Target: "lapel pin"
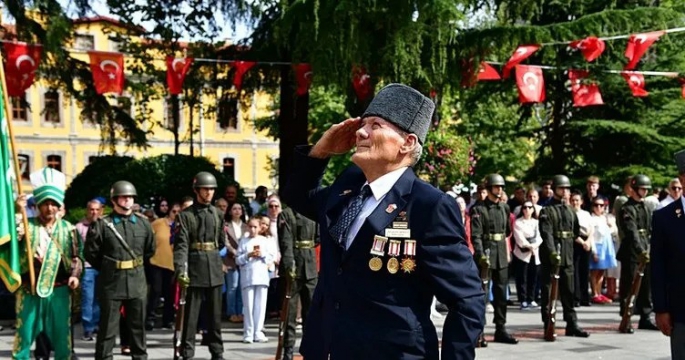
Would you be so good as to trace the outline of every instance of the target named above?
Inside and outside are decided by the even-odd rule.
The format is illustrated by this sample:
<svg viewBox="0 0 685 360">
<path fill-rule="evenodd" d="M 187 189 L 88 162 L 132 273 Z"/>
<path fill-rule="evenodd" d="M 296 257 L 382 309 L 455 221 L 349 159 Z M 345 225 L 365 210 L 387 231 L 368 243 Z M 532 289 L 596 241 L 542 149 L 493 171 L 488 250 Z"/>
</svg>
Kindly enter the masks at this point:
<svg viewBox="0 0 685 360">
<path fill-rule="evenodd" d="M 345 190 L 338 196 L 344 196 L 352 192 L 352 190 L 347 189 L 349 190 Z"/>
<path fill-rule="evenodd" d="M 397 215 L 400 217 L 405 217 L 406 215 L 406 211 L 402 211 Z"/>
<path fill-rule="evenodd" d="M 682 213 L 681 215 L 681 209 L 676 209 L 675 211 L 678 218 L 681 217 Z"/>
<path fill-rule="evenodd" d="M 393 212 L 397 207 L 397 205 L 395 204 L 390 204 L 386 209 L 386 213 L 390 213 L 389 214 Z"/>
</svg>

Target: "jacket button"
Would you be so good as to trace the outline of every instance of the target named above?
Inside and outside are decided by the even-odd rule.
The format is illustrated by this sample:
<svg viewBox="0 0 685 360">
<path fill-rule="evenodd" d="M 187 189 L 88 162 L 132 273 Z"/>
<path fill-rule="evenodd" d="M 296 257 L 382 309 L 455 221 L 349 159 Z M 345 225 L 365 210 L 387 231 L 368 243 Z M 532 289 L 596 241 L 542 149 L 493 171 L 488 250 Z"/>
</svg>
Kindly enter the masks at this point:
<svg viewBox="0 0 685 360">
<path fill-rule="evenodd" d="M 340 266 L 337 270 L 337 274 L 340 275 L 343 273 L 343 270 Z"/>
<path fill-rule="evenodd" d="M 335 310 L 339 310 L 340 306 L 340 303 L 339 302 L 335 302 L 334 307 Z"/>
</svg>

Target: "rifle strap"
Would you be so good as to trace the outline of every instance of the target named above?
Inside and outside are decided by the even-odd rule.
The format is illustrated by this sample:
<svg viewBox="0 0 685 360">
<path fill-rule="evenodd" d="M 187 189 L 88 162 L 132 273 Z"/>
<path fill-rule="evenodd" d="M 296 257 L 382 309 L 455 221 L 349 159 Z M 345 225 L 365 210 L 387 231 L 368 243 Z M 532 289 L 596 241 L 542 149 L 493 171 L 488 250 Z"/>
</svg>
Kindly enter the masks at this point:
<svg viewBox="0 0 685 360">
<path fill-rule="evenodd" d="M 132 260 L 134 260 L 138 257 L 133 251 L 130 247 L 129 245 L 119 232 L 116 229 L 113 224 L 113 223 L 107 221 L 103 219 L 103 221 L 110 230 L 114 233 L 116 238 L 118 239 L 120 243 L 129 254 L 131 256 Z"/>
</svg>

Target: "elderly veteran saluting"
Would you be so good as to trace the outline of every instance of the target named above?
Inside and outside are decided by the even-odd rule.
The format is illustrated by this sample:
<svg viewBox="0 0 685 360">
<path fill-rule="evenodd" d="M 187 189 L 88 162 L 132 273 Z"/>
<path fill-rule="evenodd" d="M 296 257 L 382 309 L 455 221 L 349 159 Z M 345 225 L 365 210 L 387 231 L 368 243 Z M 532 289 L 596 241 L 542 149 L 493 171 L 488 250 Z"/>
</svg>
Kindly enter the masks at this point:
<svg viewBox="0 0 685 360">
<path fill-rule="evenodd" d="M 319 222 L 321 229 L 321 267 L 319 281 L 315 290 L 300 349 L 306 360 L 339 359 L 439 359 L 437 331 L 429 318 L 433 295 L 450 309 L 443 328 L 442 359 L 474 359 L 476 341 L 484 323 L 484 299 L 477 268 L 466 245 L 463 223 L 452 198 L 416 177 L 411 168 L 419 160 L 434 110 L 433 101 L 406 85 L 390 84 L 378 93 L 361 118 L 348 119 L 331 127 L 313 147 L 298 147 L 293 162 L 295 169 L 283 194 L 286 202 L 298 212 Z M 354 165 L 345 170 L 330 187 L 321 187 L 322 176 L 331 156 L 348 152 L 356 144 L 356 150 L 352 157 Z"/>
</svg>

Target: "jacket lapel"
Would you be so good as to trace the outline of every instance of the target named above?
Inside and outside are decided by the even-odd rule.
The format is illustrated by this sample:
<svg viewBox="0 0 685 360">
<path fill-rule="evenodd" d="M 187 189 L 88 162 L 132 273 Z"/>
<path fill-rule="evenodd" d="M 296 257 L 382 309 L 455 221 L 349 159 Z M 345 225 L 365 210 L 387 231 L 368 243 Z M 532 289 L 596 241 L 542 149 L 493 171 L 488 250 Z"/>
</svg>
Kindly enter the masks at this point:
<svg viewBox="0 0 685 360">
<path fill-rule="evenodd" d="M 348 249 L 343 254 L 342 262 L 349 258 L 350 254 L 357 252 L 369 252 L 373 244 L 373 239 L 374 235 L 378 235 L 385 236 L 385 228 L 398 216 L 399 212 L 403 210 L 407 202 L 407 197 L 411 192 L 412 186 L 416 177 L 412 169 L 408 168 L 365 221 Z"/>
</svg>

